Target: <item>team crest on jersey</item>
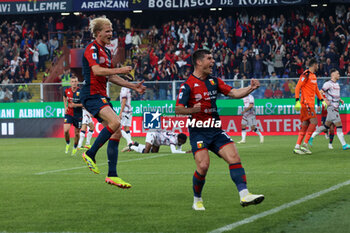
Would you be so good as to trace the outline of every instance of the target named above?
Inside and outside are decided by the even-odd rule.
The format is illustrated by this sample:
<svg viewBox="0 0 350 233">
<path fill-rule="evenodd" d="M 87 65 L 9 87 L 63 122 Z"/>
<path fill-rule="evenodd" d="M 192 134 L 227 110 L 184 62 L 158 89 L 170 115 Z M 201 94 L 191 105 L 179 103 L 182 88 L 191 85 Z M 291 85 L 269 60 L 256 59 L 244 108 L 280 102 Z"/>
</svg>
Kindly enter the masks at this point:
<svg viewBox="0 0 350 233">
<path fill-rule="evenodd" d="M 76 92 L 76 96 L 79 97 L 80 93 L 81 92 Z"/>
<path fill-rule="evenodd" d="M 212 84 L 210 85 L 215 85 L 215 81 L 213 79 L 209 79 L 209 82 Z"/>
<path fill-rule="evenodd" d="M 304 81 L 305 79 L 306 78 L 302 77 L 301 81 Z"/>
<path fill-rule="evenodd" d="M 92 58 L 95 60 L 97 60 L 97 54 L 96 53 L 92 53 Z"/>
<path fill-rule="evenodd" d="M 199 86 L 196 82 L 194 85 L 194 87 L 198 87 Z"/>
<path fill-rule="evenodd" d="M 68 122 L 67 121 L 67 119 L 64 119 L 64 123 Z"/>
<path fill-rule="evenodd" d="M 197 141 L 197 148 L 200 149 L 204 147 L 204 145 L 203 141 Z"/>
<path fill-rule="evenodd" d="M 105 99 L 107 98 L 101 98 L 102 102 L 105 104 L 107 104 L 109 102 Z"/>
</svg>

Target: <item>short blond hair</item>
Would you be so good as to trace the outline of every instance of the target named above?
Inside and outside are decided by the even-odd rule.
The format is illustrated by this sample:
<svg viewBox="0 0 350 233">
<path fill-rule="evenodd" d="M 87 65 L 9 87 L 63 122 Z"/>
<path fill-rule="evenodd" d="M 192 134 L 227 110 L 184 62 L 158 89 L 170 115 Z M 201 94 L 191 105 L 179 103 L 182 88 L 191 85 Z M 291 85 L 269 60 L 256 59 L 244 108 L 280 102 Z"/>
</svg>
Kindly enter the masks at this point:
<svg viewBox="0 0 350 233">
<path fill-rule="evenodd" d="M 101 17 L 93 19 L 90 23 L 89 29 L 95 39 L 97 37 L 97 33 L 98 31 L 102 31 L 103 27 L 103 25 L 108 25 L 112 26 L 112 24 L 110 20 L 108 18 L 104 17 Z"/>
</svg>

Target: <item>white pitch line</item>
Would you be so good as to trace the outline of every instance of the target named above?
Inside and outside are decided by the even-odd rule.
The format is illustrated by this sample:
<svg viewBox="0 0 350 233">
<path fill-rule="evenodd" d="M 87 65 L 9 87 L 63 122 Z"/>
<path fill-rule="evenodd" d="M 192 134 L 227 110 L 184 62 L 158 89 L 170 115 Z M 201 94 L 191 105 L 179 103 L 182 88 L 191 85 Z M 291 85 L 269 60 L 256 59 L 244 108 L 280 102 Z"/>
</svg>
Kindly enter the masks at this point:
<svg viewBox="0 0 350 233">
<path fill-rule="evenodd" d="M 150 156 L 137 158 L 135 159 L 131 159 L 118 161 L 118 163 L 122 163 L 136 161 L 145 160 L 149 159 L 162 157 L 167 156 L 172 154 L 160 154 L 158 155 Z M 36 175 L 42 175 L 52 173 L 67 171 L 75 170 L 83 168 L 86 168 L 86 166 L 79 166 L 81 167 L 76 167 L 64 169 L 60 169 L 48 171 L 40 172 L 34 174 Z M 103 166 L 108 164 L 106 163 L 101 163 L 103 164 L 99 164 L 99 166 Z"/>
<path fill-rule="evenodd" d="M 220 233 L 222 232 L 231 230 L 239 226 L 246 224 L 251 223 L 259 219 L 279 212 L 283 210 L 313 199 L 318 197 L 324 194 L 334 191 L 350 184 L 350 180 L 341 183 L 333 186 L 329 188 L 309 195 L 294 201 L 284 204 L 280 206 L 250 217 L 242 220 L 211 231 L 208 233 Z"/>
</svg>

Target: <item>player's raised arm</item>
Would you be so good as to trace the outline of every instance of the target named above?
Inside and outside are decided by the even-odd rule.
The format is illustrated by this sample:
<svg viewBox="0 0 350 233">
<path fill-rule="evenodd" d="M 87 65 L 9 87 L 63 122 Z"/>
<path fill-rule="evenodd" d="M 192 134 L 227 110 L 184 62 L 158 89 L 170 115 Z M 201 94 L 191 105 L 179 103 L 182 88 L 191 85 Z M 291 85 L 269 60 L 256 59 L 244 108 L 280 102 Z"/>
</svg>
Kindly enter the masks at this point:
<svg viewBox="0 0 350 233">
<path fill-rule="evenodd" d="M 233 98 L 238 99 L 242 98 L 248 95 L 255 90 L 260 87 L 260 82 L 256 79 L 251 79 L 250 86 L 244 88 L 236 89 L 231 89 L 231 91 L 226 95 Z"/>
<path fill-rule="evenodd" d="M 114 75 L 109 78 L 109 81 L 115 84 L 120 86 L 129 88 L 134 90 L 140 94 L 143 94 L 145 92 L 146 88 L 147 87 L 143 85 L 144 81 L 144 80 L 138 83 L 132 83 L 125 80 L 117 75 Z"/>
<path fill-rule="evenodd" d="M 129 74 L 132 69 L 132 67 L 131 66 L 127 66 L 119 68 L 107 68 L 103 67 L 98 64 L 94 65 L 91 68 L 94 74 L 94 75 L 101 76 L 109 76 L 119 74 Z"/>
</svg>

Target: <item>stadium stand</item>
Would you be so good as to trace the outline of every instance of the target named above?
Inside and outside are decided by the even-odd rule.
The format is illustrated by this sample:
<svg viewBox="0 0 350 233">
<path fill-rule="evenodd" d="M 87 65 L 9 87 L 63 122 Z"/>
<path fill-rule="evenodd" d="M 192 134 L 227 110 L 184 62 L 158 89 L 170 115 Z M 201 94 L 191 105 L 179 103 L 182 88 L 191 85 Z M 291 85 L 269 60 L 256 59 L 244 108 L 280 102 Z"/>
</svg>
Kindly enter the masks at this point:
<svg viewBox="0 0 350 233">
<path fill-rule="evenodd" d="M 112 15 L 108 16 L 114 23 L 115 35 L 118 39 L 118 49 L 125 52 L 117 65 L 132 65 L 134 69 L 133 74 L 136 80 L 144 79 L 159 83 L 148 86 L 152 89 L 148 95 L 134 97 L 144 99 L 172 99 L 172 80 L 185 80 L 192 68 L 190 53 L 199 48 L 211 49 L 215 57 L 214 75 L 232 81 L 232 85 L 239 85 L 252 77 L 262 79 L 262 88 L 255 93 L 256 98 L 271 98 L 292 97 L 296 80 L 291 80 L 299 76 L 307 66 L 310 58 L 315 57 L 321 62 L 317 77 L 327 77 L 331 68 L 338 67 L 342 76 L 341 84 L 346 86 L 342 90 L 342 95 L 349 96 L 349 87 L 350 67 L 349 49 L 350 45 L 350 11 L 334 5 L 323 10 L 301 7 L 296 7 L 293 11 L 283 14 L 276 11 L 256 12 L 247 10 L 226 12 L 222 14 L 192 15 L 177 17 L 175 12 L 171 14 L 172 20 L 161 19 L 157 25 L 142 25 L 145 29 L 135 29 L 139 24 L 133 24 L 133 18 L 129 29 L 130 18 L 118 18 Z M 78 16 L 72 14 L 66 17 L 58 15 L 38 17 L 31 20 L 17 20 L 0 22 L 0 82 L 4 91 L 7 87 L 12 94 L 10 101 L 25 101 L 38 95 L 31 96 L 31 85 L 28 86 L 28 98 L 19 98 L 17 83 L 41 83 L 48 67 L 57 62 L 62 54 L 62 47 L 75 48 L 82 48 L 92 40 L 88 30 L 89 20 L 97 16 L 82 14 Z"/>
</svg>

